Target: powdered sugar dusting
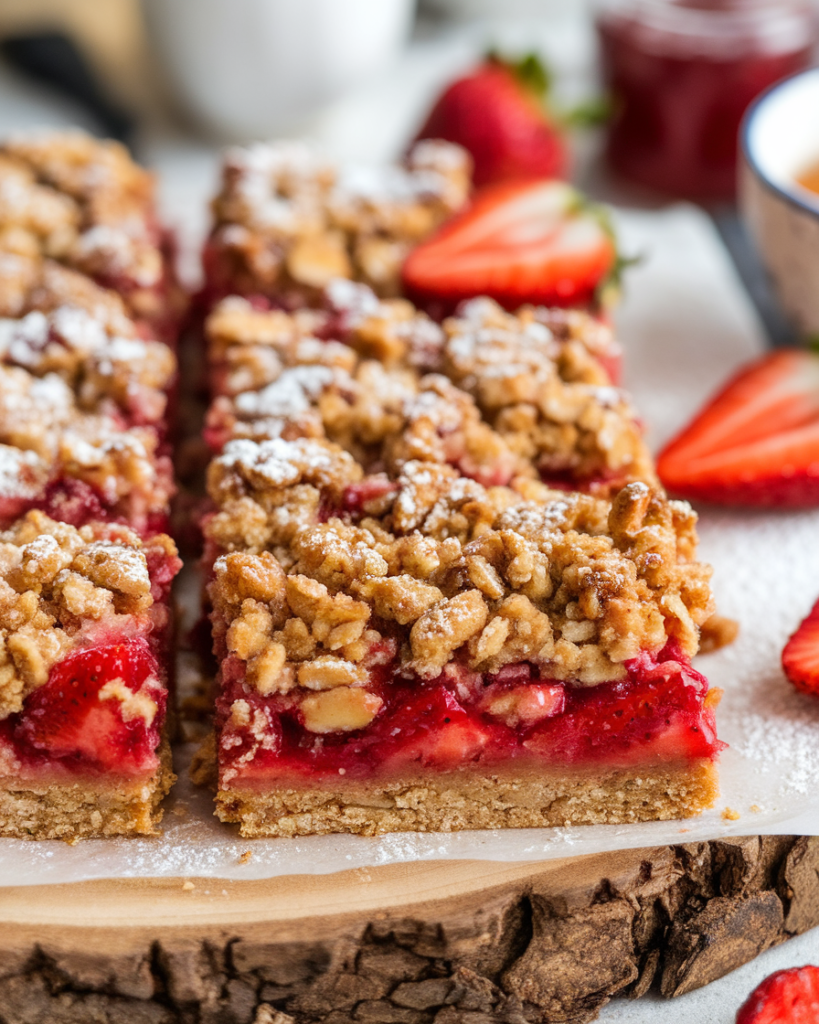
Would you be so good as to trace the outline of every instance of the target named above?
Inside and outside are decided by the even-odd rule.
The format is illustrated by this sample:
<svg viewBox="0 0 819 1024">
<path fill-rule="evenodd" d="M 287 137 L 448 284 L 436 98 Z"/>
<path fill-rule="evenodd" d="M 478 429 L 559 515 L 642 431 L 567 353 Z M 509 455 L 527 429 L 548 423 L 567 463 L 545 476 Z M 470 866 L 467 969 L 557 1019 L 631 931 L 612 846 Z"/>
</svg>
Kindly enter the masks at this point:
<svg viewBox="0 0 819 1024">
<path fill-rule="evenodd" d="M 24 451 L 5 445 L 0 445 L 0 497 L 13 497 L 27 499 L 33 498 L 42 490 L 47 478 L 47 469 L 42 459 L 34 451 Z"/>
<path fill-rule="evenodd" d="M 741 723 L 744 739 L 735 745 L 736 751 L 750 761 L 758 763 L 760 774 L 768 775 L 779 767 L 785 785 L 794 792 L 808 796 L 815 791 L 819 777 L 819 746 L 816 733 L 819 726 L 819 716 L 808 707 L 792 710 L 791 714 L 778 718 L 772 715 L 764 715 L 753 713 L 743 716 Z"/>
<path fill-rule="evenodd" d="M 379 300 L 371 289 L 365 285 L 341 278 L 336 278 L 329 282 L 325 289 L 325 299 L 332 310 L 345 314 L 347 319 L 350 324 L 358 322 L 370 316 L 377 315 L 381 307 Z"/>
<path fill-rule="evenodd" d="M 819 789 L 819 701 L 796 691 L 785 679 L 780 660 L 782 648 L 819 593 L 819 511 L 784 514 L 769 513 L 707 512 L 700 519 L 703 555 L 715 564 L 715 589 L 721 612 L 740 618 L 741 632 L 736 644 L 701 662 L 712 685 L 722 687 L 726 693 L 717 714 L 720 734 L 732 747 L 724 756 L 725 765 L 735 763 L 742 774 L 744 787 L 759 798 L 749 801 L 775 808 L 789 794 L 811 798 Z"/>
<path fill-rule="evenodd" d="M 243 439 L 232 441 L 227 444 L 222 455 L 215 461 L 221 465 L 247 473 L 253 473 L 263 477 L 266 482 L 275 486 L 285 486 L 298 480 L 303 468 L 319 473 L 329 468 L 332 462 L 327 450 L 319 444 L 308 440 L 285 441 L 278 437 L 259 443 Z"/>
<path fill-rule="evenodd" d="M 150 580 L 145 555 L 135 547 L 115 542 L 115 541 L 93 541 L 83 549 L 91 558 L 101 561 L 110 561 L 116 563 L 118 579 L 131 585 L 150 589 Z"/>
<path fill-rule="evenodd" d="M 394 165 L 347 165 L 342 168 L 329 197 L 329 206 L 365 203 L 375 205 L 411 204 L 424 197 L 444 194 L 448 186 L 446 178 L 438 170 L 423 168 L 410 170 Z"/>
<path fill-rule="evenodd" d="M 297 420 L 306 413 L 324 390 L 341 377 L 339 370 L 319 365 L 295 366 L 284 370 L 279 378 L 259 392 L 244 392 L 235 398 L 236 409 L 243 417 L 267 417 L 279 420 Z"/>
<path fill-rule="evenodd" d="M 161 259 L 157 258 L 151 260 L 139 259 L 139 249 L 144 246 L 147 239 L 144 224 L 140 222 L 121 222 L 115 226 L 106 224 L 98 224 L 83 232 L 78 241 L 77 254 L 80 259 L 95 257 L 103 262 L 111 273 L 128 274 L 142 287 L 150 287 L 159 281 L 162 271 Z"/>
</svg>

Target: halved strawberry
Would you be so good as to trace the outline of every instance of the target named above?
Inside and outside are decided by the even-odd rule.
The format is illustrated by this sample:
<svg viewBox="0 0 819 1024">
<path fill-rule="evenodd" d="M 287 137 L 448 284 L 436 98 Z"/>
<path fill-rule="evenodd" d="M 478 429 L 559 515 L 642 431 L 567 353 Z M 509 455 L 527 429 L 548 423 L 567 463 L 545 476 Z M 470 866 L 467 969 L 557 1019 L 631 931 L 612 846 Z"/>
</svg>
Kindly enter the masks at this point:
<svg viewBox="0 0 819 1024">
<path fill-rule="evenodd" d="M 790 638 L 782 653 L 782 663 L 786 676 L 799 690 L 819 696 L 819 600 L 817 600 L 809 614 Z"/>
<path fill-rule="evenodd" d="M 564 306 L 591 306 L 603 283 L 617 266 L 616 246 L 603 212 L 586 202 L 578 191 L 564 182 L 553 180 L 490 186 L 477 193 L 468 207 L 410 253 L 403 267 L 403 283 L 408 295 L 423 304 L 438 303 L 448 311 L 463 299 L 486 294 L 511 310 L 525 303 Z"/>
<path fill-rule="evenodd" d="M 156 659 L 143 639 L 137 639 L 90 649 L 70 655 L 52 669 L 48 681 L 29 696 L 14 728 L 15 745 L 22 756 L 80 762 L 109 770 L 127 771 L 145 766 L 153 758 L 167 695 L 158 682 Z"/>
<path fill-rule="evenodd" d="M 563 129 L 548 109 L 549 76 L 537 56 L 533 54 L 513 63 L 491 55 L 470 73 L 451 83 L 435 103 L 418 135 L 418 139 L 442 139 L 461 145 L 471 154 L 473 161 L 473 179 L 476 186 L 510 180 L 567 177 L 569 156 Z"/>
<path fill-rule="evenodd" d="M 778 971 L 766 978 L 752 993 L 737 1013 L 736 1024 L 815 1024 L 819 1019 L 819 967 L 811 965 Z"/>
<path fill-rule="evenodd" d="M 720 503 L 769 507 L 801 507 L 819 504 L 819 354 L 795 349 L 774 351 L 742 369 L 662 452 L 658 460 L 659 477 L 670 491 L 685 497 Z"/>
</svg>

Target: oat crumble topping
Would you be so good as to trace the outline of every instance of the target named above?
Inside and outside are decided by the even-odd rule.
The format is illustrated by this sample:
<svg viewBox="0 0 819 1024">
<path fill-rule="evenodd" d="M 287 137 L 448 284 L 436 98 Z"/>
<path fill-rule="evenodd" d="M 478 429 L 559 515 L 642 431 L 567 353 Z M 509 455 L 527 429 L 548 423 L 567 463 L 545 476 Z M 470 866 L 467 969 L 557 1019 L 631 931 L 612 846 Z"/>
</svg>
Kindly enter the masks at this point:
<svg viewBox="0 0 819 1024">
<path fill-rule="evenodd" d="M 326 441 L 277 439 L 261 443 L 235 441 L 211 467 L 210 492 L 219 509 L 206 526 L 207 537 L 223 554 L 215 563 L 211 595 L 218 643 L 246 664 L 246 684 L 265 694 L 292 691 L 311 703 L 303 710 L 306 727 L 316 732 L 363 727 L 379 709 L 364 702 L 372 666 L 397 659 L 399 676 L 433 679 L 454 662 L 471 672 L 490 673 L 522 660 L 534 664 L 543 676 L 589 686 L 626 677 L 624 663 L 643 650 L 658 651 L 674 636 L 688 655 L 696 652 L 700 625 L 713 613 L 709 568 L 694 560 L 696 515 L 686 503 L 672 502 L 642 482 L 629 483 L 611 502 L 588 495 L 550 492 L 541 485 L 486 488 L 446 465 L 410 461 L 395 482 L 367 476 L 346 451 Z"/>
<path fill-rule="evenodd" d="M 167 402 L 166 392 L 176 371 L 176 358 L 167 345 L 160 342 L 141 338 L 132 322 L 123 318 L 117 334 L 108 328 L 105 322 L 83 308 L 70 305 L 60 305 L 46 313 L 35 309 L 19 319 L 0 318 L 0 358 L 4 363 L 21 367 L 37 378 L 56 373 L 75 392 L 80 408 L 94 411 L 112 402 L 137 423 L 159 422 L 163 418 Z"/>
<path fill-rule="evenodd" d="M 601 360 L 617 352 L 610 330 L 586 314 L 526 307 L 513 316 L 487 298 L 466 303 L 460 316 L 446 321 L 443 330 L 403 300 L 380 301 L 363 285 L 337 280 L 328 289 L 324 300 L 330 311 L 260 312 L 243 299 L 230 297 L 218 306 L 206 324 L 217 397 L 208 415 L 209 439 L 218 449 L 232 438 L 325 437 L 345 447 L 369 471 L 395 471 L 404 461 L 418 459 L 456 464 L 463 474 L 487 484 L 506 483 L 514 477 L 540 474 L 544 479 L 590 486 L 604 493 L 636 478 L 658 485 L 635 413 L 626 394 L 612 385 Z"/>
<path fill-rule="evenodd" d="M 160 534 L 144 544 L 134 532 L 123 526 L 97 523 L 78 528 L 55 521 L 34 510 L 0 533 L 0 719 L 20 710 L 26 696 L 46 682 L 51 668 L 73 651 L 117 631 L 124 635 L 146 634 L 165 623 L 166 609 L 154 605 L 146 555 L 147 548 L 155 546 L 168 556 L 176 554 L 172 540 Z"/>
<path fill-rule="evenodd" d="M 150 289 L 160 283 L 164 268 L 153 213 L 153 177 L 133 162 L 124 147 L 114 142 L 97 140 L 80 131 L 50 132 L 15 135 L 0 146 L 0 251 L 25 257 L 55 259 L 93 277 L 117 280 L 133 289 Z"/>
<path fill-rule="evenodd" d="M 612 385 L 601 359 L 618 353 L 609 329 L 584 312 L 525 307 L 511 315 L 490 299 L 482 298 L 464 304 L 459 316 L 448 319 L 443 325 L 446 337 L 442 350 L 442 371 L 459 387 L 473 396 L 485 419 L 517 455 L 531 462 L 546 479 L 567 475 L 579 481 L 600 476 L 616 476 L 620 483 L 637 478 L 658 485 L 650 457 L 643 443 L 640 427 L 627 394 Z"/>
<path fill-rule="evenodd" d="M 339 277 L 364 281 L 384 296 L 398 294 L 401 265 L 411 246 L 426 236 L 466 202 L 471 184 L 471 163 L 464 149 L 445 142 L 423 142 L 415 145 L 402 165 L 375 166 L 335 165 L 301 142 L 278 142 L 228 150 L 225 158 L 221 190 L 213 205 L 215 224 L 210 244 L 219 261 L 228 291 L 244 294 L 258 293 L 285 297 L 299 305 L 314 298 L 331 279 Z"/>
<path fill-rule="evenodd" d="M 125 430 L 121 417 L 102 405 L 103 412 L 88 412 L 82 408 L 70 386 L 53 372 L 37 378 L 19 367 L 0 366 L 0 496 L 7 498 L 31 499 L 42 493 L 48 482 L 67 477 L 83 481 L 94 488 L 115 512 L 135 522 L 149 513 L 162 510 L 173 493 L 173 477 L 169 457 L 159 454 L 159 439 L 153 427 L 135 427 Z"/>
<path fill-rule="evenodd" d="M 0 316 L 7 318 L 19 318 L 32 311 L 48 313 L 61 306 L 68 305 L 82 309 L 102 323 L 108 332 L 127 335 L 133 329 L 123 300 L 116 292 L 102 287 L 85 275 L 49 259 L 41 259 L 0 250 Z"/>
</svg>

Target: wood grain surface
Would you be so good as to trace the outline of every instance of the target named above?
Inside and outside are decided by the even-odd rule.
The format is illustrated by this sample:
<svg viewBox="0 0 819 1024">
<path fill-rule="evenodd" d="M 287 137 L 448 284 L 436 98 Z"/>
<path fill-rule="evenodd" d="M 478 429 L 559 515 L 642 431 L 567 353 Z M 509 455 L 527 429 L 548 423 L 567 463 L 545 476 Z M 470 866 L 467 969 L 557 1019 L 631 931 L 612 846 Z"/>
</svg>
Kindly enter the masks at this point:
<svg viewBox="0 0 819 1024">
<path fill-rule="evenodd" d="M 653 987 L 669 998 L 709 983 L 779 942 L 819 924 L 819 838 L 751 837 L 528 864 L 477 862 L 427 862 L 251 882 L 192 879 L 109 881 L 0 890 L 0 1019 L 5 1024 L 172 1024 L 296 1024 L 361 1022 L 375 1024 L 520 1024 L 589 1022 L 611 997 L 639 997 Z"/>
</svg>

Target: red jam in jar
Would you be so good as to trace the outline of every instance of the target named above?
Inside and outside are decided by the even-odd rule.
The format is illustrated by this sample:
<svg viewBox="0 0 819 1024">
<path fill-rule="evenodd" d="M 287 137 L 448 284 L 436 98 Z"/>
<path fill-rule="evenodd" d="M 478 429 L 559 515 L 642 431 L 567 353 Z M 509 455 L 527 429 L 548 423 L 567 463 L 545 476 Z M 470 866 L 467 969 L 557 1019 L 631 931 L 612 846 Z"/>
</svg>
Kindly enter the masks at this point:
<svg viewBox="0 0 819 1024">
<path fill-rule="evenodd" d="M 607 144 L 607 156 L 614 169 L 635 182 L 678 196 L 700 199 L 731 199 L 735 191 L 738 130 L 743 113 L 752 100 L 769 85 L 810 65 L 816 35 L 816 13 L 810 0 L 598 0 L 596 20 L 605 80 L 612 96 L 614 111 Z"/>
</svg>

